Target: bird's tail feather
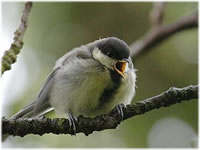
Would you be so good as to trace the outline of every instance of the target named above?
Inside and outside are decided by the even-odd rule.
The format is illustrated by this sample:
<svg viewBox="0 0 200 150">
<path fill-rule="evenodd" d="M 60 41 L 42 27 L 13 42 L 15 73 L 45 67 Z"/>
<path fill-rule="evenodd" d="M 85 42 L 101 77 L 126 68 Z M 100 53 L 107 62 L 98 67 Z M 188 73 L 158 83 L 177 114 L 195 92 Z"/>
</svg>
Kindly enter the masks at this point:
<svg viewBox="0 0 200 150">
<path fill-rule="evenodd" d="M 36 102 L 33 102 L 33 103 L 27 106 L 21 110 L 11 117 L 11 119 L 24 118 L 31 118 L 33 114 L 34 107 Z"/>
<path fill-rule="evenodd" d="M 38 108 L 36 112 L 34 108 L 36 105 L 36 101 L 32 103 L 21 110 L 11 117 L 11 119 L 26 118 L 32 118 L 39 117 L 53 110 L 48 103 L 44 104 L 41 106 L 40 106 L 39 110 Z M 2 134 L 2 141 L 5 141 L 9 136 L 8 134 L 4 134 L 3 136 Z"/>
<path fill-rule="evenodd" d="M 33 103 L 29 105 L 23 109 L 21 110 L 11 117 L 11 119 L 23 118 L 27 118 L 31 117 L 33 113 L 32 114 L 35 102 L 33 102 Z M 5 141 L 9 136 L 9 134 L 6 134 L 2 135 L 2 141 Z"/>
</svg>

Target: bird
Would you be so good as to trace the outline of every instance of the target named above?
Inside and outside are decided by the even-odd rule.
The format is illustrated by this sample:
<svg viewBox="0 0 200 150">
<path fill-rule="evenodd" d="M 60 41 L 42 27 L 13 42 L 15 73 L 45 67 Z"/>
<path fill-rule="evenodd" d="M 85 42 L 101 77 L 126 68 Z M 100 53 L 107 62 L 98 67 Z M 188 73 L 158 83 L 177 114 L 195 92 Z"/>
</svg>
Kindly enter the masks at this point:
<svg viewBox="0 0 200 150">
<path fill-rule="evenodd" d="M 11 117 L 12 119 L 23 118 L 35 118 L 43 116 L 48 112 L 54 110 L 58 115 L 66 117 L 69 119 L 70 126 L 75 133 L 76 129 L 75 123 L 79 115 L 87 117 L 94 117 L 98 115 L 107 113 L 113 109 L 116 105 L 119 113 L 123 119 L 122 105 L 130 104 L 135 94 L 135 89 L 136 75 L 134 66 L 131 59 L 129 46 L 122 40 L 116 37 L 106 37 L 108 38 L 103 38 L 82 46 L 75 48 L 68 52 L 56 61 L 54 68 L 41 88 L 35 101 L 21 110 Z"/>
</svg>

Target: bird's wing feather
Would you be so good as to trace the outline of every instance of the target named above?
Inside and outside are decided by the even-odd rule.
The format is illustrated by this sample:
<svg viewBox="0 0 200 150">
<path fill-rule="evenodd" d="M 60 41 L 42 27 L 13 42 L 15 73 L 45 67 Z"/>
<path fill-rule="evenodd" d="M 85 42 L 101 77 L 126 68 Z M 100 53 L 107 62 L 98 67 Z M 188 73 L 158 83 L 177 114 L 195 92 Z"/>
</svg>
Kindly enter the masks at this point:
<svg viewBox="0 0 200 150">
<path fill-rule="evenodd" d="M 49 98 L 48 97 L 48 93 L 52 85 L 53 81 L 53 79 L 55 75 L 61 67 L 58 67 L 54 69 L 50 74 L 44 84 L 40 90 L 39 94 L 38 95 L 36 103 L 34 107 L 34 111 L 33 113 L 34 115 L 39 114 L 39 113 L 44 111 L 44 109 L 46 109 L 51 106 L 47 105 L 48 103 Z M 49 106 L 46 108 L 44 108 L 44 106 Z"/>
<path fill-rule="evenodd" d="M 35 106 L 35 100 L 34 102 L 24 108 L 11 117 L 13 119 L 15 119 L 23 117 L 30 112 L 34 111 L 33 110 L 34 104 Z"/>
<path fill-rule="evenodd" d="M 78 57 L 82 59 L 91 59 L 92 57 L 91 53 L 88 50 L 86 46 L 82 46 L 82 47 L 75 49 L 70 52 L 69 52 L 58 60 L 54 69 L 48 77 L 46 81 L 42 87 L 38 95 L 38 98 L 35 105 L 34 110 L 34 115 L 41 113 L 46 109 L 48 109 L 50 107 L 49 102 L 49 92 L 52 86 L 53 82 L 55 76 L 63 66 L 70 62 L 73 58 Z"/>
</svg>

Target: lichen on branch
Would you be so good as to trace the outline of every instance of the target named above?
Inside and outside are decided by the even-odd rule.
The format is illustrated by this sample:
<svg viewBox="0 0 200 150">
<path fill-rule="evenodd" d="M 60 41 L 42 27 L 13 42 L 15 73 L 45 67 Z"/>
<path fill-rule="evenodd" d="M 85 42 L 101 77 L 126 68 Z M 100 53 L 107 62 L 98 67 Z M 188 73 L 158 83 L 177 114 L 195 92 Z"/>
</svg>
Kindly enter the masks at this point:
<svg viewBox="0 0 200 150">
<path fill-rule="evenodd" d="M 16 62 L 17 54 L 19 54 L 21 49 L 22 49 L 23 45 L 23 38 L 28 25 L 28 20 L 29 14 L 31 10 L 32 6 L 32 2 L 26 2 L 25 5 L 21 19 L 20 25 L 19 26 L 15 32 L 14 35 L 14 40 L 10 47 L 10 49 L 5 51 L 4 54 L 4 56 L 2 58 L 2 64 L 1 73 L 3 74 L 6 70 L 10 70 L 11 69 L 11 65 L 15 62 Z"/>
</svg>

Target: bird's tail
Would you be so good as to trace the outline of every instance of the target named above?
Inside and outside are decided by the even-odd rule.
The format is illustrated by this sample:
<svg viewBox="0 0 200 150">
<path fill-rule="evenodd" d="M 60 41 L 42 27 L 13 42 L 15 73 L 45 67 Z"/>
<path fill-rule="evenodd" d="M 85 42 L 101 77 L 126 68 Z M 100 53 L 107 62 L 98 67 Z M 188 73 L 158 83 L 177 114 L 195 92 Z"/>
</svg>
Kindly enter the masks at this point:
<svg viewBox="0 0 200 150">
<path fill-rule="evenodd" d="M 24 118 L 31 118 L 33 116 L 33 112 L 34 108 L 36 102 L 33 102 L 33 103 L 27 106 L 21 110 L 11 117 L 11 119 Z"/>
<path fill-rule="evenodd" d="M 11 117 L 11 119 L 26 118 L 34 118 L 39 117 L 47 113 L 47 112 L 51 112 L 50 111 L 54 109 L 49 107 L 51 106 L 48 104 L 42 106 L 44 107 L 40 107 L 44 109 L 38 109 L 40 110 L 36 112 L 34 108 L 35 108 L 36 104 L 36 101 L 32 103 L 21 110 Z M 2 134 L 2 141 L 5 141 L 9 136 L 8 134 L 4 134 L 3 136 Z"/>
<path fill-rule="evenodd" d="M 33 102 L 33 103 L 27 106 L 15 114 L 16 115 L 11 116 L 11 119 L 24 118 L 31 118 L 33 114 L 33 110 L 35 105 L 35 102 Z M 3 135 L 2 136 L 2 141 L 4 141 L 10 136 L 7 134 Z"/>
</svg>

